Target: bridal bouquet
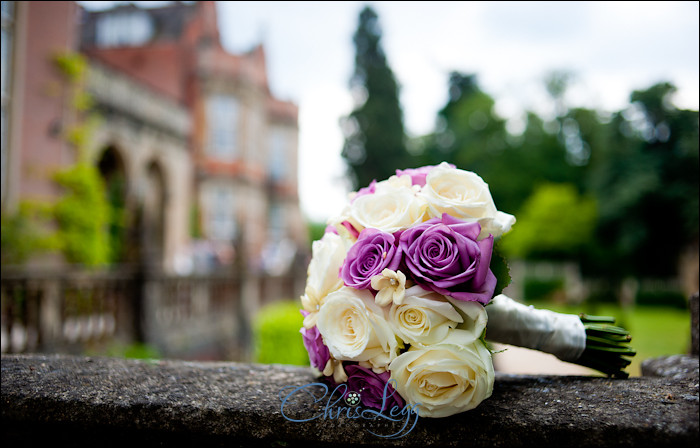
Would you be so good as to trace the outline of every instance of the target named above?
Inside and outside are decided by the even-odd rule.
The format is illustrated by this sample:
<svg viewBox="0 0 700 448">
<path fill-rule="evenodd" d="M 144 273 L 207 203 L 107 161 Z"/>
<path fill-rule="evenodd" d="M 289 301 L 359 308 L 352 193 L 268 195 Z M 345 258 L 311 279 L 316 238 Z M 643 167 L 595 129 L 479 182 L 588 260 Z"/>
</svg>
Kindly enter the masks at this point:
<svg viewBox="0 0 700 448">
<path fill-rule="evenodd" d="M 509 280 L 506 262 L 493 252 L 494 241 L 510 230 L 516 218 L 496 209 L 487 184 L 476 174 L 443 162 L 439 165 L 397 171 L 395 175 L 352 193 L 343 212 L 330 220 L 324 236 L 313 244 L 305 292 L 301 298 L 304 321 L 301 333 L 312 365 L 332 384 L 347 383 L 346 402 L 383 410 L 404 404 L 416 407 L 422 417 L 444 417 L 472 409 L 491 395 L 495 377 L 491 353 L 484 339 L 546 351 L 568 361 L 594 367 L 614 376 L 624 376 L 622 369 L 630 362 L 621 357 L 635 353 L 625 346 L 630 336 L 605 318 L 567 315 L 529 308 L 499 293 Z"/>
</svg>

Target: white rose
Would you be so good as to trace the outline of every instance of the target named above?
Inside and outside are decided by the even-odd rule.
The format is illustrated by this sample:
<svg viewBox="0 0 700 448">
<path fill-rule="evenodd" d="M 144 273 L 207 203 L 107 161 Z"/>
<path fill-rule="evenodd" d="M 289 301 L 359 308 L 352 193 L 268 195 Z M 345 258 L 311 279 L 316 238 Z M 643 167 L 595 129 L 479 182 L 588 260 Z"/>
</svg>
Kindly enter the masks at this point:
<svg viewBox="0 0 700 448">
<path fill-rule="evenodd" d="M 462 341 L 465 344 L 480 339 L 486 328 L 488 320 L 488 314 L 486 308 L 481 303 L 473 301 L 466 301 L 454 299 L 450 297 L 445 297 L 455 308 L 462 317 L 462 321 L 457 325 L 456 329 L 463 332 Z"/>
<path fill-rule="evenodd" d="M 416 194 L 412 188 L 393 188 L 390 183 L 383 186 L 378 186 L 375 193 L 361 196 L 355 199 L 351 205 L 349 211 L 348 221 L 359 231 L 365 228 L 375 228 L 388 233 L 393 233 L 399 230 L 405 229 L 419 223 L 424 220 L 427 205 L 424 199 Z"/>
<path fill-rule="evenodd" d="M 301 299 L 303 309 L 310 313 L 304 320 L 304 326 L 309 329 L 315 324 L 316 314 L 319 310 L 326 296 L 330 293 L 337 290 L 343 286 L 343 281 L 338 274 L 346 255 L 346 249 L 341 237 L 333 233 L 326 233 L 321 239 L 313 242 L 312 247 L 312 258 L 307 269 L 307 280 L 304 294 Z"/>
<path fill-rule="evenodd" d="M 332 226 L 341 237 L 346 242 L 346 246 L 350 246 L 357 240 L 357 236 L 362 229 L 356 229 L 356 232 L 352 232 L 343 224 L 346 220 L 350 224 L 350 215 L 351 205 L 347 203 L 339 214 L 328 219 L 326 223 L 328 226 Z"/>
<path fill-rule="evenodd" d="M 485 399 L 491 396 L 495 375 L 491 355 L 480 340 L 464 346 L 459 339 L 459 333 L 452 332 L 443 342 L 430 346 L 414 345 L 406 352 L 397 357 L 390 365 L 391 379 L 396 379 L 396 391 L 412 406 L 418 405 L 420 417 L 445 417 L 475 408 Z"/>
<path fill-rule="evenodd" d="M 384 317 L 382 309 L 375 304 L 373 295 L 367 290 L 357 290 L 347 287 L 343 287 L 327 296 L 319 311 L 316 323 L 318 329 L 333 358 L 341 360 L 368 362 L 377 373 L 385 371 L 392 360 L 396 358 L 399 349 L 398 342 L 391 328 Z"/>
<path fill-rule="evenodd" d="M 433 344 L 444 340 L 451 328 L 456 328 L 458 324 L 463 322 L 463 318 L 445 297 L 437 293 L 425 290 L 417 285 L 406 289 L 402 302 L 391 306 L 389 313 L 389 322 L 396 333 L 404 342 L 412 343 Z"/>
<path fill-rule="evenodd" d="M 399 176 L 393 175 L 387 179 L 376 184 L 375 194 L 377 192 L 383 193 L 390 191 L 403 190 L 401 189 L 417 192 L 420 190 L 420 187 L 412 185 L 412 180 L 410 175 L 403 175 Z"/>
<path fill-rule="evenodd" d="M 515 221 L 515 217 L 497 210 L 491 195 L 488 185 L 475 173 L 454 168 L 443 162 L 430 171 L 426 178 L 426 185 L 422 188 L 420 196 L 424 197 L 428 204 L 428 217 L 441 217 L 443 213 L 447 213 L 457 218 L 470 222 L 479 222 L 482 228 L 480 239 L 491 233 L 495 239 L 510 230 Z"/>
</svg>

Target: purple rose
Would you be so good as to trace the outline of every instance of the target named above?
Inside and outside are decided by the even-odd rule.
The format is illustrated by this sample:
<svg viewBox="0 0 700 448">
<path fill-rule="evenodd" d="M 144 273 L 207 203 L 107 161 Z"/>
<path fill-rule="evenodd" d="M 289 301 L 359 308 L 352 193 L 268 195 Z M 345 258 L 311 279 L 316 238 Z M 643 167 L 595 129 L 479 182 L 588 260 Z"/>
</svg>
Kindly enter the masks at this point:
<svg viewBox="0 0 700 448">
<path fill-rule="evenodd" d="M 477 242 L 482 227 L 476 222 L 468 223 L 444 213 L 441 218 L 434 218 L 406 230 L 400 234 L 399 246 L 405 254 L 404 260 L 413 280 L 426 289 L 464 301 L 476 301 L 486 305 L 492 298 L 496 284 L 496 278 L 489 268 L 493 249 L 493 235 Z"/>
<path fill-rule="evenodd" d="M 331 356 L 327 347 L 324 343 L 321 335 L 316 326 L 309 329 L 302 327 L 300 331 L 302 335 L 304 345 L 308 353 L 311 365 L 321 371 L 324 369 Z M 301 310 L 302 315 L 305 317 L 311 313 Z"/>
<path fill-rule="evenodd" d="M 356 194 L 352 197 L 351 203 L 359 197 L 362 196 L 370 194 L 374 194 L 376 190 L 376 180 L 372 180 L 368 187 L 364 187 L 358 190 Z"/>
<path fill-rule="evenodd" d="M 357 289 L 369 289 L 372 276 L 379 275 L 386 268 L 393 270 L 397 269 L 401 260 L 401 249 L 395 245 L 396 238 L 392 235 L 373 228 L 367 228 L 360 233 L 356 242 L 352 245 L 347 254 L 340 272 L 345 285 Z"/>
<path fill-rule="evenodd" d="M 422 187 L 426 185 L 426 180 L 428 173 L 436 166 L 424 166 L 419 168 L 411 168 L 403 170 L 396 170 L 396 175 L 399 176 L 403 175 L 407 175 L 411 176 L 412 181 L 412 185 L 418 185 Z M 453 165 L 449 164 L 453 168 L 457 168 Z"/>
<path fill-rule="evenodd" d="M 388 371 L 379 374 L 375 373 L 370 369 L 357 365 L 348 365 L 344 367 L 348 377 L 347 383 L 348 387 L 348 392 L 354 391 L 360 393 L 362 403 L 365 407 L 377 409 L 381 412 L 385 411 L 389 411 L 395 406 L 399 407 L 400 409 L 404 407 L 404 401 L 389 382 L 390 374 Z"/>
</svg>

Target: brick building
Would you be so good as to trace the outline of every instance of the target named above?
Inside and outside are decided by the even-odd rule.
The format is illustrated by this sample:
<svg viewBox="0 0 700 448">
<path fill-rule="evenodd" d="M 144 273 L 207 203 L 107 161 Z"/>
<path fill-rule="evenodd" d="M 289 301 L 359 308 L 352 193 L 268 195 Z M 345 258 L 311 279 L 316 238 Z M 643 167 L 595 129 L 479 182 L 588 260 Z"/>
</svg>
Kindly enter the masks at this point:
<svg viewBox="0 0 700 448">
<path fill-rule="evenodd" d="M 298 106 L 273 97 L 268 86 L 264 47 L 258 46 L 244 54 L 230 54 L 220 45 L 215 2 L 171 3 L 161 8 L 143 9 L 130 3 L 102 11 L 86 11 L 74 2 L 3 2 L 2 167 L 2 210 L 10 213 L 22 199 L 33 197 L 55 198 L 58 193 L 47 176 L 51 170 L 74 162 L 74 157 L 59 133 L 66 108 L 61 97 L 47 95 L 47 88 L 59 82 L 50 58 L 57 51 L 78 51 L 87 57 L 90 65 L 87 86 L 103 119 L 89 147 L 107 183 L 119 189 L 129 220 L 128 246 L 139 249 L 126 254 L 124 262 L 143 261 L 164 266 L 166 271 L 207 270 L 228 265 L 236 256 L 246 260 L 250 268 L 283 273 L 308 246 L 305 224 L 299 207 L 297 169 Z"/>
</svg>

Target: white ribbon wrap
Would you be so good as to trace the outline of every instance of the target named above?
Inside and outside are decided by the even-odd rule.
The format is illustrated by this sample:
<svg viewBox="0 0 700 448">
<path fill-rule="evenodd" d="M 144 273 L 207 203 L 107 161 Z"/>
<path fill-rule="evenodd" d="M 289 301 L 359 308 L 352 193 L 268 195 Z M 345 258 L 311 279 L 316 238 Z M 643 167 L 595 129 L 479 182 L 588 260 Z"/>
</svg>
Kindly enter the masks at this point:
<svg viewBox="0 0 700 448">
<path fill-rule="evenodd" d="M 486 338 L 491 341 L 528 348 L 552 354 L 564 361 L 573 362 L 579 359 L 586 346 L 586 335 L 585 328 L 579 317 L 575 315 L 558 313 L 548 310 L 537 309 L 532 306 L 526 306 L 502 294 L 495 297 L 485 308 L 488 315 Z"/>
</svg>

